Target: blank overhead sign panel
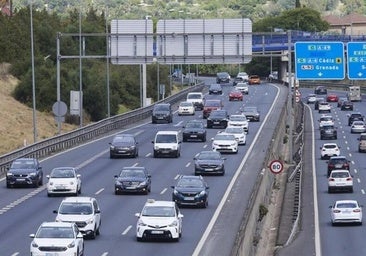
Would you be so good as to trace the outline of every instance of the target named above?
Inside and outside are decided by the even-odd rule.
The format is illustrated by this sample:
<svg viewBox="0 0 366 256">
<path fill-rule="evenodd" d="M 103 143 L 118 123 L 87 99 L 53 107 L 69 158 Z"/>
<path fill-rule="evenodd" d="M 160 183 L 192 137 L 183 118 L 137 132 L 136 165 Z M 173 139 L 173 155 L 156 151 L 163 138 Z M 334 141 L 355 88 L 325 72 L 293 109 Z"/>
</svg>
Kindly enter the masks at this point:
<svg viewBox="0 0 366 256">
<path fill-rule="evenodd" d="M 112 64 L 149 64 L 157 61 L 162 64 L 197 64 L 250 63 L 252 55 L 252 24 L 250 19 L 207 19 L 187 20 L 183 19 L 173 20 L 158 20 L 156 30 L 154 34 L 153 23 L 151 19 L 145 20 L 111 20 L 110 51 L 110 56 Z"/>
<path fill-rule="evenodd" d="M 110 40 L 111 38 L 110 49 L 110 56 L 112 64 L 136 64 L 151 63 L 153 62 L 154 54 L 153 47 L 154 43 L 153 34 L 153 24 L 152 20 L 147 19 L 145 20 L 111 20 L 111 33 Z"/>
<path fill-rule="evenodd" d="M 251 61 L 252 49 L 252 24 L 250 19 L 202 19 L 190 20 L 180 19 L 178 20 L 159 20 L 157 24 L 157 55 L 159 63 L 174 64 L 182 63 L 193 64 L 207 63 L 208 64 L 233 63 L 247 63 Z"/>
</svg>

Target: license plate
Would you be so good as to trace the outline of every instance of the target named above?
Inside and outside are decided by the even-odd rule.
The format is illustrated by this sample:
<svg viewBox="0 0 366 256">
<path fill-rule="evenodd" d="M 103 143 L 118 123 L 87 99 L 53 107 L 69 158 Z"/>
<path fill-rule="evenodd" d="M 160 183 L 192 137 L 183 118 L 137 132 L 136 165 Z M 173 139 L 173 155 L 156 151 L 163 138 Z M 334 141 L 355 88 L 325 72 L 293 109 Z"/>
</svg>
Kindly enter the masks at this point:
<svg viewBox="0 0 366 256">
<path fill-rule="evenodd" d="M 122 150 L 124 151 L 117 151 L 120 153 L 126 153 L 126 151 Z"/>
<path fill-rule="evenodd" d="M 157 119 L 163 119 L 163 117 L 157 117 Z"/>
<path fill-rule="evenodd" d="M 131 187 L 126 187 L 126 189 L 132 189 L 130 190 L 135 189 L 137 188 L 134 186 L 129 186 Z"/>
<path fill-rule="evenodd" d="M 196 135 L 192 135 L 189 137 L 195 138 L 198 136 Z"/>
<path fill-rule="evenodd" d="M 23 178 L 17 178 L 17 181 L 25 181 L 25 179 Z"/>
<path fill-rule="evenodd" d="M 340 164 L 336 164 L 335 167 L 337 168 L 341 168 L 343 166 Z"/>
<path fill-rule="evenodd" d="M 215 120 L 214 124 L 220 124 L 220 122 L 216 121 Z"/>
<path fill-rule="evenodd" d="M 347 184 L 343 183 L 336 183 L 336 186 L 345 186 Z"/>
<path fill-rule="evenodd" d="M 213 171 L 213 169 L 211 168 L 209 168 L 204 170 L 208 171 Z"/>
<path fill-rule="evenodd" d="M 189 201 L 193 201 L 194 199 L 194 197 L 185 197 L 184 200 Z"/>
<path fill-rule="evenodd" d="M 60 254 L 56 253 L 45 253 L 45 256 L 57 256 Z"/>
<path fill-rule="evenodd" d="M 163 234 L 164 232 L 165 231 L 160 231 L 154 230 L 150 232 L 152 233 L 150 234 Z"/>
<path fill-rule="evenodd" d="M 164 154 L 168 154 L 170 152 L 166 150 L 161 152 Z"/>
</svg>

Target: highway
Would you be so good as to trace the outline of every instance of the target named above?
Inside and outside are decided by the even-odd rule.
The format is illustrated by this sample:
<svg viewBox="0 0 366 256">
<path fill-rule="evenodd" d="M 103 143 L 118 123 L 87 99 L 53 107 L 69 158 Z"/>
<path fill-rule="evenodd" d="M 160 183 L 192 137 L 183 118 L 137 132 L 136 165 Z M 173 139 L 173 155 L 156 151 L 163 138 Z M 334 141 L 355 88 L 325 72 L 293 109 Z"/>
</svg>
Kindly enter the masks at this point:
<svg viewBox="0 0 366 256">
<path fill-rule="evenodd" d="M 335 120 L 338 136 L 337 140 L 320 140 L 319 124 L 318 120 L 321 115 L 315 110 L 313 104 L 306 105 L 305 124 L 305 148 L 303 176 L 303 184 L 302 225 L 296 239 L 287 248 L 283 248 L 275 255 L 282 256 L 288 256 L 296 254 L 301 255 L 315 255 L 319 256 L 336 255 L 366 255 L 366 248 L 363 241 L 366 234 L 365 226 L 347 225 L 332 226 L 329 206 L 337 200 L 347 199 L 358 200 L 361 205 L 366 206 L 365 196 L 366 186 L 366 160 L 365 153 L 358 153 L 358 140 L 359 134 L 352 134 L 348 125 L 348 119 L 347 115 L 353 111 L 342 111 L 337 107 L 337 103 L 331 103 L 332 109 L 330 114 Z M 320 160 L 320 147 L 326 142 L 336 142 L 340 148 L 341 154 L 347 157 L 351 162 L 350 167 L 350 171 L 353 176 L 354 188 L 354 193 L 328 193 L 327 172 L 327 160 Z M 354 112 L 358 111 L 365 114 L 365 101 L 361 102 L 354 102 Z M 313 90 L 307 89 L 301 89 L 301 93 L 304 100 L 309 93 L 313 93 Z M 332 91 L 341 97 L 345 97 L 347 93 L 338 91 Z M 365 219 L 365 208 L 363 208 L 364 212 Z"/>
<path fill-rule="evenodd" d="M 232 85 L 223 85 L 224 91 L 223 95 L 206 95 L 206 98 L 221 98 L 224 102 L 224 107 L 230 113 L 240 113 L 244 104 L 257 106 L 261 114 L 261 122 L 250 123 L 250 131 L 247 135 L 247 145 L 239 147 L 239 154 L 226 154 L 225 176 L 208 176 L 204 177 L 210 187 L 209 206 L 205 209 L 182 208 L 183 217 L 183 234 L 179 242 L 137 242 L 135 237 L 136 213 L 140 211 L 148 198 L 163 200 L 171 200 L 172 186 L 181 174 L 193 174 L 193 156 L 203 150 L 211 150 L 211 139 L 220 129 L 208 129 L 207 142 L 186 142 L 182 144 L 181 158 L 152 158 L 152 141 L 156 132 L 160 130 L 181 130 L 185 121 L 193 118 L 202 119 L 202 111 L 197 111 L 194 117 L 174 115 L 173 124 L 151 124 L 150 118 L 140 125 L 132 125 L 129 129 L 118 132 L 135 134 L 139 143 L 139 158 L 109 159 L 109 143 L 113 136 L 103 137 L 92 142 L 42 160 L 42 166 L 46 176 L 53 168 L 63 166 L 74 166 L 79 168 L 82 181 L 82 196 L 89 196 L 97 198 L 102 210 L 101 234 L 94 240 L 85 240 L 85 255 L 89 256 L 110 255 L 114 256 L 127 255 L 175 255 L 179 256 L 194 255 L 229 255 L 257 176 L 263 166 L 263 160 L 280 114 L 277 110 L 284 105 L 287 97 L 287 88 L 264 83 L 258 86 L 250 86 L 249 95 L 244 95 L 244 102 L 228 102 L 228 93 L 231 89 Z M 22 188 L 6 189 L 5 182 L 1 179 L 0 192 L 0 256 L 28 255 L 31 239 L 28 234 L 35 233 L 42 221 L 54 221 L 55 215 L 52 211 L 57 209 L 63 197 L 47 197 L 45 185 L 37 189 L 31 188 Z M 152 175 L 152 192 L 148 195 L 114 195 L 114 176 L 124 166 L 146 166 Z M 205 82 L 209 85 L 215 80 Z M 44 184 L 48 181 L 44 177 Z"/>
</svg>

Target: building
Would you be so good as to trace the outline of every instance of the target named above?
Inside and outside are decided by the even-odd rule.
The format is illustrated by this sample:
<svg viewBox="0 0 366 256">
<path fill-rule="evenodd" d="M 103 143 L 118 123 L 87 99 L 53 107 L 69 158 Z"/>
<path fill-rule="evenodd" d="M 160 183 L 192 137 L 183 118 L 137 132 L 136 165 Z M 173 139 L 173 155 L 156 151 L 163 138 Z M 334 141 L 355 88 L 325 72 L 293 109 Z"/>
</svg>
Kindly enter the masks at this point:
<svg viewBox="0 0 366 256">
<path fill-rule="evenodd" d="M 329 32 L 334 32 L 335 34 L 352 35 L 365 35 L 366 33 L 366 16 L 360 14 L 354 13 L 351 14 L 343 16 L 335 15 L 331 15 L 323 16 L 323 19 L 329 23 L 330 25 Z"/>
</svg>

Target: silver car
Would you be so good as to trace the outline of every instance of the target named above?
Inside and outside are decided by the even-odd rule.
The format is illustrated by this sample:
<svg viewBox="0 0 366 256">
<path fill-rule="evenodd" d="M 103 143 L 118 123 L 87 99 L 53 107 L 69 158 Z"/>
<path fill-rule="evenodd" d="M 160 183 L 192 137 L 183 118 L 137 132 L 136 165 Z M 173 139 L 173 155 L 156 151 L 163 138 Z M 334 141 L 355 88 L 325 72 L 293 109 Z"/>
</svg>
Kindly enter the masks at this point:
<svg viewBox="0 0 366 256">
<path fill-rule="evenodd" d="M 366 132 L 366 126 L 364 121 L 354 121 L 351 126 L 351 133 L 362 133 Z"/>
</svg>

